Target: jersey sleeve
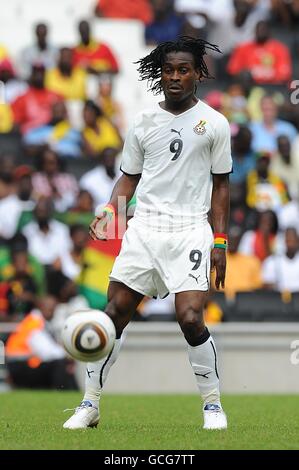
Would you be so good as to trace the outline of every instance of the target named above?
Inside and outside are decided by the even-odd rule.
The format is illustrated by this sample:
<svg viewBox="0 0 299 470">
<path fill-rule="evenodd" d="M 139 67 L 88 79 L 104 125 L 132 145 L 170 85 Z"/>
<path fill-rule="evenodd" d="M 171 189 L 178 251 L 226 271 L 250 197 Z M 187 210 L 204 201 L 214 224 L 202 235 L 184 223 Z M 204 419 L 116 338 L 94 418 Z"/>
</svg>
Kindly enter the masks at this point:
<svg viewBox="0 0 299 470">
<path fill-rule="evenodd" d="M 231 140 L 231 136 L 229 123 L 225 117 L 221 115 L 216 125 L 215 130 L 214 138 L 211 149 L 211 174 L 224 174 L 233 172 L 232 171 Z"/>
<path fill-rule="evenodd" d="M 142 173 L 144 158 L 144 152 L 136 134 L 135 129 L 135 125 L 129 129 L 126 137 L 122 154 L 122 157 L 120 169 L 124 173 L 131 175 L 141 174 Z"/>
</svg>

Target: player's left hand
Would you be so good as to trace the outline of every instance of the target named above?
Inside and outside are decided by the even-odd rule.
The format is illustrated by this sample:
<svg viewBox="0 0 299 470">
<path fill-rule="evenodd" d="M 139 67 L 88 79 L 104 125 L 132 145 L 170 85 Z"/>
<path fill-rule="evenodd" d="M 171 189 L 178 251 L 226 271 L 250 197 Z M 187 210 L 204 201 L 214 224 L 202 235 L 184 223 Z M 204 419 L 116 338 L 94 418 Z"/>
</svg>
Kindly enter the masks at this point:
<svg viewBox="0 0 299 470">
<path fill-rule="evenodd" d="M 226 261 L 226 250 L 225 250 L 221 248 L 213 248 L 211 254 L 211 269 L 213 272 L 216 268 L 216 277 L 215 284 L 217 289 L 221 288 L 220 287 L 224 288 L 225 286 Z"/>
</svg>

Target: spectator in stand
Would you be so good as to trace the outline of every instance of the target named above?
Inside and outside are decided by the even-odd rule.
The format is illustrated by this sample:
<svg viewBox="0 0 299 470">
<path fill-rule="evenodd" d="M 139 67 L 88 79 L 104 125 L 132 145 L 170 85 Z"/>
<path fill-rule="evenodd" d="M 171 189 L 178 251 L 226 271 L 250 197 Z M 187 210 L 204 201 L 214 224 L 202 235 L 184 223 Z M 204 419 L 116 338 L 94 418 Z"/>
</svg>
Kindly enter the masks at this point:
<svg viewBox="0 0 299 470">
<path fill-rule="evenodd" d="M 153 11 L 154 13 L 154 18 L 152 22 L 146 26 L 145 31 L 145 38 L 146 44 L 151 45 L 155 45 L 167 41 L 172 41 L 177 39 L 182 32 L 183 22 L 183 18 L 179 16 L 174 12 L 172 0 L 152 0 Z"/>
<path fill-rule="evenodd" d="M 7 365 L 11 382 L 14 387 L 19 388 L 42 389 L 77 390 L 77 385 L 73 373 L 73 369 L 72 364 L 66 358 L 66 354 L 62 346 L 54 340 L 50 323 L 53 317 L 55 308 L 57 304 L 55 297 L 47 296 L 38 301 L 38 308 L 32 310 L 17 327 L 15 332 L 10 335 L 6 344 L 6 351 Z"/>
<path fill-rule="evenodd" d="M 280 230 L 284 231 L 288 228 L 290 227 L 294 227 L 297 231 L 298 234 L 299 232 L 299 204 L 297 200 L 291 200 L 285 205 L 283 207 L 278 213 L 279 223 Z"/>
<path fill-rule="evenodd" d="M 10 203 L 11 205 L 9 210 L 10 218 L 10 224 L 15 227 L 14 233 L 18 232 L 28 221 L 32 220 L 32 212 L 35 206 L 35 196 L 33 192 L 32 179 L 33 169 L 26 165 L 21 165 L 16 168 L 14 172 L 14 185 L 15 189 L 13 194 L 10 199 Z"/>
<path fill-rule="evenodd" d="M 14 236 L 16 232 L 19 220 L 24 206 L 22 202 L 16 193 L 16 189 L 12 175 L 0 173 L 0 240 L 7 240 Z"/>
<path fill-rule="evenodd" d="M 83 152 L 85 156 L 96 157 L 107 148 L 113 148 L 117 151 L 121 150 L 122 140 L 117 130 L 106 117 L 104 117 L 101 109 L 92 101 L 88 100 L 85 104 L 83 111 L 83 117 L 85 126 L 82 132 L 83 142 Z"/>
<path fill-rule="evenodd" d="M 261 261 L 253 254 L 245 254 L 238 252 L 238 249 L 242 232 L 239 226 L 232 226 L 229 230 L 229 242 L 227 256 L 227 266 L 225 288 L 225 293 L 226 297 L 231 299 L 234 298 L 237 292 L 246 291 L 250 291 L 258 289 L 262 287 L 261 268 Z M 215 281 L 215 275 L 213 275 L 213 285 Z"/>
<path fill-rule="evenodd" d="M 204 26 L 207 21 L 208 26 L 207 30 L 209 42 L 213 44 L 220 44 L 223 57 L 216 60 L 223 66 L 226 64 L 228 55 L 235 46 L 246 41 L 251 41 L 254 37 L 254 32 L 257 22 L 268 17 L 269 9 L 269 5 L 267 0 L 258 1 L 242 0 L 175 0 L 175 8 L 177 12 L 186 15 L 188 21 L 192 22 L 192 16 L 196 21 L 199 16 Z M 220 73 L 219 78 L 223 78 L 223 68 L 219 67 Z"/>
<path fill-rule="evenodd" d="M 50 91 L 45 88 L 45 67 L 38 65 L 33 66 L 31 76 L 29 82 L 29 89 L 22 95 L 17 98 L 12 104 L 12 108 L 14 116 L 14 120 L 19 126 L 22 133 L 25 134 L 32 129 L 48 123 L 51 117 L 51 112 L 53 103 L 61 99 L 57 94 Z"/>
<path fill-rule="evenodd" d="M 18 266 L 20 266 L 19 260 L 23 263 L 23 271 L 30 275 L 35 286 L 37 295 L 40 296 L 45 293 L 45 274 L 44 269 L 40 262 L 33 256 L 28 253 L 28 243 L 26 238 L 22 233 L 17 233 L 9 242 L 8 246 L 0 249 L 0 281 L 2 282 L 7 281 L 13 277 L 19 269 L 16 265 L 16 256 L 14 257 L 15 253 L 19 258 L 17 261 Z"/>
<path fill-rule="evenodd" d="M 151 4 L 150 0 L 98 0 L 95 9 L 95 15 L 99 17 L 118 19 L 128 19 L 139 20 L 146 24 L 150 23 L 153 18 Z"/>
<path fill-rule="evenodd" d="M 0 59 L 0 80 L 5 86 L 4 91 L 5 99 L 5 103 L 0 103 L 2 108 L 6 102 L 7 106 L 18 97 L 26 92 L 28 88 L 28 84 L 24 81 L 20 79 L 16 76 L 15 71 L 11 62 L 8 58 L 3 58 L 5 59 Z"/>
<path fill-rule="evenodd" d="M 5 261 L 5 254 L 7 254 L 6 260 L 8 263 L 2 269 L 3 278 L 0 282 L 0 321 L 20 321 L 32 309 L 35 302 L 37 291 L 37 284 L 32 271 L 32 264 L 30 264 L 27 250 L 22 243 L 13 242 L 10 250 L 7 250 L 8 254 L 2 252 L 6 250 L 1 250 L 1 262 Z"/>
<path fill-rule="evenodd" d="M 16 160 L 16 156 L 12 153 L 3 151 L 5 152 L 1 153 L 0 154 L 0 175 L 11 180 L 14 178 L 14 174 L 17 167 Z"/>
<path fill-rule="evenodd" d="M 208 32 L 211 32 L 220 22 L 224 22 L 227 24 L 228 19 L 232 17 L 234 9 L 231 0 L 174 0 L 174 9 L 185 21 L 183 28 L 183 34 L 189 35 L 193 37 L 206 37 Z M 215 42 L 212 39 L 211 44 L 221 44 L 225 41 Z"/>
<path fill-rule="evenodd" d="M 108 118 L 117 129 L 122 136 L 125 130 L 125 120 L 122 106 L 113 96 L 113 78 L 108 74 L 102 74 L 99 81 L 99 89 L 98 96 L 96 101 L 98 105 L 103 112 L 104 116 Z"/>
<path fill-rule="evenodd" d="M 3 158 L 0 162 L 0 168 L 3 164 L 0 176 L 0 237 L 7 239 L 12 238 L 22 225 L 24 219 L 28 218 L 25 214 L 29 213 L 29 217 L 35 205 L 33 198 L 31 177 L 32 173 L 32 169 L 24 164 L 11 170 L 5 170 Z"/>
<path fill-rule="evenodd" d="M 91 194 L 88 190 L 84 189 L 81 189 L 78 194 L 76 203 L 75 204 L 70 210 L 73 212 L 90 214 L 93 212 L 94 208 L 94 203 L 93 198 Z"/>
<path fill-rule="evenodd" d="M 79 66 L 73 66 L 73 50 L 64 46 L 60 51 L 56 68 L 49 69 L 46 74 L 45 85 L 47 89 L 60 95 L 66 100 L 86 100 L 86 82 L 87 76 L 86 71 Z"/>
<path fill-rule="evenodd" d="M 288 48 L 282 43 L 272 38 L 268 22 L 264 21 L 260 21 L 256 27 L 256 36 L 254 41 L 241 44 L 234 50 L 228 62 L 227 68 L 229 75 L 238 75 L 241 71 L 246 70 L 250 71 L 255 82 L 259 84 L 278 84 L 285 83 L 291 79 L 292 73 L 291 57 Z"/>
<path fill-rule="evenodd" d="M 14 128 L 14 124 L 13 113 L 9 104 L 3 103 L 2 105 L 0 102 L 0 135 L 3 134 L 8 134 L 12 132 Z"/>
<path fill-rule="evenodd" d="M 60 264 L 61 260 L 65 253 L 70 250 L 72 244 L 69 233 L 68 226 L 53 219 L 53 204 L 51 199 L 41 198 L 37 203 L 34 212 L 34 220 L 26 225 L 22 231 L 27 239 L 30 254 L 34 256 L 48 269 L 52 269 L 55 264 Z"/>
<path fill-rule="evenodd" d="M 110 148 L 106 148 L 99 158 L 99 164 L 93 169 L 84 174 L 79 181 L 80 188 L 85 189 L 91 193 L 96 206 L 104 203 L 110 197 L 113 188 L 120 175 L 120 170 L 116 170 L 116 157 L 117 153 L 116 149 Z"/>
<path fill-rule="evenodd" d="M 245 126 L 240 126 L 238 129 L 237 134 L 233 137 L 232 142 L 233 171 L 233 172 L 230 176 L 230 182 L 234 184 L 245 183 L 248 173 L 255 168 L 256 160 L 253 152 L 251 148 L 252 136 L 251 131 Z"/>
<path fill-rule="evenodd" d="M 89 227 L 91 218 L 94 216 L 94 209 L 95 205 L 92 197 L 89 191 L 85 190 L 80 190 L 77 196 L 74 207 L 69 208 L 67 212 L 59 213 L 55 213 L 55 218 L 69 226 L 78 225 L 82 225 L 87 228 Z"/>
<path fill-rule="evenodd" d="M 277 143 L 277 139 L 280 135 L 284 135 L 288 137 L 291 143 L 293 142 L 298 133 L 295 127 L 289 122 L 278 119 L 278 108 L 272 96 L 267 95 L 262 98 L 260 104 L 263 117 L 262 122 L 253 122 L 250 127 L 253 135 L 252 147 L 255 152 L 265 151 L 273 153 L 278 150 Z"/>
<path fill-rule="evenodd" d="M 70 227 L 70 235 L 72 242 L 72 247 L 67 253 L 66 251 L 61 261 L 61 269 L 62 273 L 70 279 L 75 280 L 79 275 L 83 266 L 83 251 L 87 244 L 88 240 L 88 229 L 84 225 L 77 224 Z"/>
<path fill-rule="evenodd" d="M 296 170 L 296 166 L 293 164 L 291 156 L 291 147 L 289 138 L 284 135 L 280 135 L 277 140 L 278 144 L 278 152 L 275 153 L 271 159 L 270 166 L 270 171 L 277 175 L 279 175 L 287 185 L 289 193 L 292 199 L 298 199 L 299 195 L 299 175 Z"/>
<path fill-rule="evenodd" d="M 247 123 L 249 119 L 249 113 L 247 107 L 247 101 L 244 88 L 239 80 L 235 80 L 234 82 L 230 84 L 222 98 L 222 107 L 221 111 L 227 118 L 231 122 L 236 123 L 241 125 Z"/>
<path fill-rule="evenodd" d="M 79 32 L 81 41 L 74 49 L 74 65 L 82 67 L 91 73 L 118 73 L 119 67 L 117 60 L 109 46 L 101 42 L 99 43 L 91 37 L 89 22 L 84 20 L 79 23 Z"/>
<path fill-rule="evenodd" d="M 261 103 L 261 99 L 267 94 L 264 86 L 256 86 L 252 78 L 252 74 L 248 70 L 244 70 L 237 76 L 232 79 L 232 82 L 227 91 L 227 94 L 224 94 L 223 103 L 224 107 L 221 111 L 226 115 L 226 109 L 225 105 L 228 93 L 229 97 L 229 101 L 232 101 L 232 110 L 234 113 L 232 116 L 233 120 L 236 112 L 237 122 L 240 123 L 240 118 L 253 121 L 258 121 L 262 120 Z M 282 95 L 278 92 L 273 94 L 273 98 L 278 101 L 282 101 L 283 99 Z M 246 101 L 246 107 L 245 104 L 244 98 Z"/>
<path fill-rule="evenodd" d="M 271 0 L 272 8 L 273 17 L 275 14 L 278 24 L 283 23 L 285 27 L 290 28 L 294 28 L 298 27 L 299 23 L 299 0 Z"/>
<path fill-rule="evenodd" d="M 299 132 L 293 141 L 291 147 L 291 154 L 292 164 L 293 164 L 295 168 L 297 173 L 299 172 Z"/>
<path fill-rule="evenodd" d="M 255 230 L 249 230 L 244 233 L 241 239 L 238 251 L 243 254 L 248 255 L 253 255 L 262 261 L 273 253 L 281 252 L 283 244 L 278 232 L 278 220 L 276 214 L 272 211 L 268 210 L 268 211 L 258 213 L 257 226 Z"/>
<path fill-rule="evenodd" d="M 1 61 L 5 59 L 8 59 L 10 62 L 8 51 L 6 47 L 4 45 L 0 44 L 0 59 Z"/>
<path fill-rule="evenodd" d="M 8 313 L 13 320 L 16 321 L 23 319 L 26 314 L 28 314 L 35 304 L 37 290 L 37 286 L 33 278 L 28 261 L 28 253 L 25 251 L 13 250 L 11 253 L 13 272 L 12 276 L 8 280 L 9 287 L 7 295 L 9 307 Z"/>
<path fill-rule="evenodd" d="M 0 109 L 0 134 L 4 134 L 12 132 L 14 126 L 13 115 L 10 104 L 7 102 L 6 95 L 6 90 L 2 84 L 6 85 L 14 76 L 14 71 L 11 63 L 8 59 L 4 58 L 0 60 L 0 76 L 1 94 L 4 92 L 5 94 L 5 100 L 6 101 L 2 102 L 2 97 L 1 95 Z M 0 50 L 0 56 L 1 54 L 1 48 Z"/>
<path fill-rule="evenodd" d="M 230 183 L 230 216 L 229 225 L 236 225 L 242 228 L 242 231 L 247 230 L 253 226 L 255 222 L 256 216 L 255 212 L 248 208 L 246 201 L 246 183 Z"/>
<path fill-rule="evenodd" d="M 282 292 L 299 292 L 299 241 L 298 234 L 295 228 L 288 228 L 285 232 L 285 237 L 286 253 L 281 254 L 272 255 L 263 262 L 262 275 L 265 288 L 273 289 Z"/>
<path fill-rule="evenodd" d="M 275 211 L 279 211 L 282 206 L 287 203 L 289 199 L 286 185 L 280 177 L 270 171 L 270 163 L 272 156 L 268 153 L 262 152 L 257 155 L 256 168 L 250 171 L 247 177 L 247 205 L 251 208 L 261 211 L 269 209 Z"/>
<path fill-rule="evenodd" d="M 21 63 L 20 71 L 21 75 L 27 79 L 31 71 L 32 67 L 38 64 L 43 65 L 45 69 L 49 69 L 55 67 L 56 62 L 58 53 L 57 49 L 48 43 L 48 29 L 47 25 L 43 23 L 38 23 L 35 28 L 35 43 L 32 45 L 25 48 L 22 52 L 20 58 L 20 65 Z"/>
<path fill-rule="evenodd" d="M 52 116 L 49 122 L 46 124 L 28 131 L 24 138 L 24 142 L 28 154 L 35 156 L 42 150 L 41 147 L 48 146 L 54 151 L 62 157 L 67 158 L 79 158 L 82 154 L 81 143 L 81 133 L 72 127 L 69 119 L 66 106 L 63 101 L 58 101 L 53 103 L 52 108 Z"/>
<path fill-rule="evenodd" d="M 8 69 L 13 76 L 14 74 L 14 70 L 11 59 L 10 59 L 8 51 L 6 47 L 1 44 L 0 45 L 0 63 L 6 62 Z"/>
<path fill-rule="evenodd" d="M 61 163 L 56 153 L 52 150 L 48 148 L 45 148 L 41 156 L 39 164 L 39 171 L 34 174 L 32 180 L 33 188 L 36 198 L 45 197 L 50 198 L 53 202 L 55 209 L 60 212 L 64 212 L 74 204 L 78 191 L 78 185 L 76 179 L 72 174 L 61 171 Z"/>
</svg>

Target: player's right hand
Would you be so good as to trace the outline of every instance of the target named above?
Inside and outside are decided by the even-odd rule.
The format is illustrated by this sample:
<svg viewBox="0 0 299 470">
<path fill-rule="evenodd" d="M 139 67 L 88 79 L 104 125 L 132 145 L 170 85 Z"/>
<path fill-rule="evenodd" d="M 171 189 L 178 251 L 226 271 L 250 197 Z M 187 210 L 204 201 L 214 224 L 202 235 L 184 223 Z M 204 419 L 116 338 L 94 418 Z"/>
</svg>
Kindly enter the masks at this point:
<svg viewBox="0 0 299 470">
<path fill-rule="evenodd" d="M 102 214 L 95 217 L 89 227 L 89 233 L 90 237 L 94 240 L 98 240 L 107 241 L 107 215 L 106 213 L 102 213 Z"/>
</svg>

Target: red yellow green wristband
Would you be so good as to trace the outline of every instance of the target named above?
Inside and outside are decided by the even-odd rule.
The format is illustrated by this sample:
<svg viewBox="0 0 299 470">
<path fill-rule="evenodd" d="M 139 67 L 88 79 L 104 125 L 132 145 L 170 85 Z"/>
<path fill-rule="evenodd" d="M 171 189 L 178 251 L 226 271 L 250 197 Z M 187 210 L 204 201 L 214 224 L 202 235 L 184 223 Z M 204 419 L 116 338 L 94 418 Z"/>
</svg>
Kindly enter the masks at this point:
<svg viewBox="0 0 299 470">
<path fill-rule="evenodd" d="M 228 238 L 226 234 L 222 233 L 215 233 L 214 236 L 214 248 L 228 249 L 227 248 L 228 242 Z"/>
<path fill-rule="evenodd" d="M 110 221 L 111 220 L 115 217 L 115 211 L 114 207 L 110 204 L 106 205 L 102 210 L 102 211 L 105 215 L 106 214 Z"/>
</svg>

